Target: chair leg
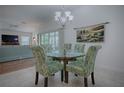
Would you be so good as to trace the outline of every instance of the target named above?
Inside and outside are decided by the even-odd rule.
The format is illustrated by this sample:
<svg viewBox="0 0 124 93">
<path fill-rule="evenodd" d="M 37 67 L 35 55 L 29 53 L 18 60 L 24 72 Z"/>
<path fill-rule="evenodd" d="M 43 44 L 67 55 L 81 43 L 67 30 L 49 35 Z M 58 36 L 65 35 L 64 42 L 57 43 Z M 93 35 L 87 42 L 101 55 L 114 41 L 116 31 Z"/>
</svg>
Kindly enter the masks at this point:
<svg viewBox="0 0 124 93">
<path fill-rule="evenodd" d="M 69 74 L 68 76 L 68 71 L 65 71 L 65 83 L 68 83 L 68 78 Z"/>
<path fill-rule="evenodd" d="M 94 72 L 91 73 L 92 84 L 94 85 L 95 83 L 94 76 Z"/>
<path fill-rule="evenodd" d="M 38 83 L 39 74 L 40 73 L 36 72 L 35 83 L 36 86 Z"/>
<path fill-rule="evenodd" d="M 77 77 L 79 75 L 75 74 L 73 74 Z"/>
<path fill-rule="evenodd" d="M 44 87 L 48 87 L 48 77 L 45 77 L 44 80 Z"/>
<path fill-rule="evenodd" d="M 84 78 L 84 86 L 87 87 L 88 87 L 88 80 L 85 76 Z"/>
<path fill-rule="evenodd" d="M 52 74 L 52 76 L 55 76 L 55 74 Z"/>
<path fill-rule="evenodd" d="M 63 83 L 63 70 L 61 70 L 61 80 Z"/>
<path fill-rule="evenodd" d="M 68 63 L 68 61 L 66 59 L 64 62 L 64 73 L 65 79 L 65 83 L 68 83 L 68 71 L 66 71 L 66 66 Z"/>
</svg>

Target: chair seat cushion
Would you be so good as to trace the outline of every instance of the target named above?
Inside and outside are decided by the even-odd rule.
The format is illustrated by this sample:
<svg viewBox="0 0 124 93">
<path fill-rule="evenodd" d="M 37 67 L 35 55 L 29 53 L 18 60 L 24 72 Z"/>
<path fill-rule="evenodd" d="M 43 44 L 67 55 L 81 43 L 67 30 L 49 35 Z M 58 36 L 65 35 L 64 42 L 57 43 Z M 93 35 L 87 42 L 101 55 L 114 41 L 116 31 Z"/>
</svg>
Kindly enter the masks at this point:
<svg viewBox="0 0 124 93">
<path fill-rule="evenodd" d="M 48 65 L 49 75 L 52 75 L 57 72 L 63 70 L 63 66 L 64 68 L 63 64 L 60 63 L 55 61 L 50 61 L 52 62 L 47 62 Z"/>
<path fill-rule="evenodd" d="M 75 61 L 71 63 L 69 63 L 66 67 L 66 71 L 71 72 L 77 74 L 81 76 L 88 76 L 89 74 L 87 70 L 87 67 L 82 63 L 84 62 L 79 61 Z"/>
</svg>

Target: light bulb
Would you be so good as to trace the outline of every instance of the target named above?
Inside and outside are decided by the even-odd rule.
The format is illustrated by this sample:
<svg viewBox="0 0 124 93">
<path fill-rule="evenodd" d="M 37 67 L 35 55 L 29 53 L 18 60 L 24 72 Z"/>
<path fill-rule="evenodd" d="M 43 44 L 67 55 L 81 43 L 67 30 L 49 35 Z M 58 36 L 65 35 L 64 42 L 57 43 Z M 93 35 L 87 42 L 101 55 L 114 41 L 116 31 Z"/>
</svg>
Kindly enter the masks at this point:
<svg viewBox="0 0 124 93">
<path fill-rule="evenodd" d="M 73 20 L 74 17 L 73 16 L 69 16 L 69 20 Z"/>
<path fill-rule="evenodd" d="M 57 12 L 54 14 L 58 17 L 61 17 L 61 12 Z"/>
<path fill-rule="evenodd" d="M 55 16 L 55 21 L 58 21 L 59 20 L 58 16 Z"/>
<path fill-rule="evenodd" d="M 71 14 L 71 12 L 70 11 L 66 11 L 65 14 L 66 16 L 70 16 Z"/>
</svg>

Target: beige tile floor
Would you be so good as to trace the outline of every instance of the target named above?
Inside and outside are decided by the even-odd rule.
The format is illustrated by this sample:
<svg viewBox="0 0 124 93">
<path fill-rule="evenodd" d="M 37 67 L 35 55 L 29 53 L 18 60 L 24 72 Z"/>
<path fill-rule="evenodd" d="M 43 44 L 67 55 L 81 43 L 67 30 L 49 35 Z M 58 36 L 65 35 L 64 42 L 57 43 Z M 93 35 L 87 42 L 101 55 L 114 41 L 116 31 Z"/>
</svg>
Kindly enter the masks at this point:
<svg viewBox="0 0 124 93">
<path fill-rule="evenodd" d="M 34 67 L 30 67 L 30 68 L 20 70 L 5 74 L 0 75 L 0 87 L 44 87 L 43 86 L 44 81 L 42 76 L 40 74 L 39 81 L 39 82 L 37 86 L 35 86 L 34 82 L 35 78 L 35 69 Z M 96 68 L 95 71 L 95 80 L 96 84 L 94 85 L 92 85 L 90 77 L 88 78 L 89 82 L 88 80 L 88 86 L 91 87 L 123 87 L 124 85 L 124 73 L 118 73 L 114 71 L 110 71 L 106 69 Z M 70 83 L 66 84 L 63 82 L 61 82 L 60 76 L 60 72 L 59 72 L 55 74 L 56 75 L 49 78 L 49 82 L 48 86 L 51 87 L 83 87 L 84 85 L 83 81 L 83 77 L 77 76 L 79 77 L 74 76 L 74 74 L 70 73 L 69 74 L 69 82 Z"/>
</svg>

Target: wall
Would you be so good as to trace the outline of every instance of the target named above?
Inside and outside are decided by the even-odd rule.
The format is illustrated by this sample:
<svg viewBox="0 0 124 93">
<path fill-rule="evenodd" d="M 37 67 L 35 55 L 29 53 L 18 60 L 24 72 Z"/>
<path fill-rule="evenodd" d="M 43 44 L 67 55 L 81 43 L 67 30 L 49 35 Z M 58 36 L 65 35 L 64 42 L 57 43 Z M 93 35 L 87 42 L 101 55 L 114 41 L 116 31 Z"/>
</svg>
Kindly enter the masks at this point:
<svg viewBox="0 0 124 93">
<path fill-rule="evenodd" d="M 32 33 L 19 31 L 7 29 L 0 29 L 0 47 L 1 45 L 1 35 L 3 34 L 14 35 L 18 35 L 19 37 L 19 42 L 21 42 L 21 36 L 29 36 L 30 38 L 30 45 L 32 42 Z"/>
<path fill-rule="evenodd" d="M 68 29 L 64 32 L 64 42 L 67 43 L 76 43 L 76 31 L 72 28 L 79 27 L 93 25 L 98 23 L 105 22 L 110 22 L 110 24 L 107 24 L 105 27 L 105 41 L 102 43 L 84 43 L 86 44 L 86 48 L 87 50 L 88 46 L 95 44 L 100 44 L 102 45 L 102 49 L 100 50 L 98 55 L 97 56 L 96 62 L 96 66 L 99 67 L 111 70 L 122 72 L 124 72 L 124 37 L 123 38 L 124 32 L 124 6 L 82 6 L 82 7 L 73 13 L 74 17 L 74 20 L 70 24 L 72 25 L 68 25 Z"/>
</svg>

